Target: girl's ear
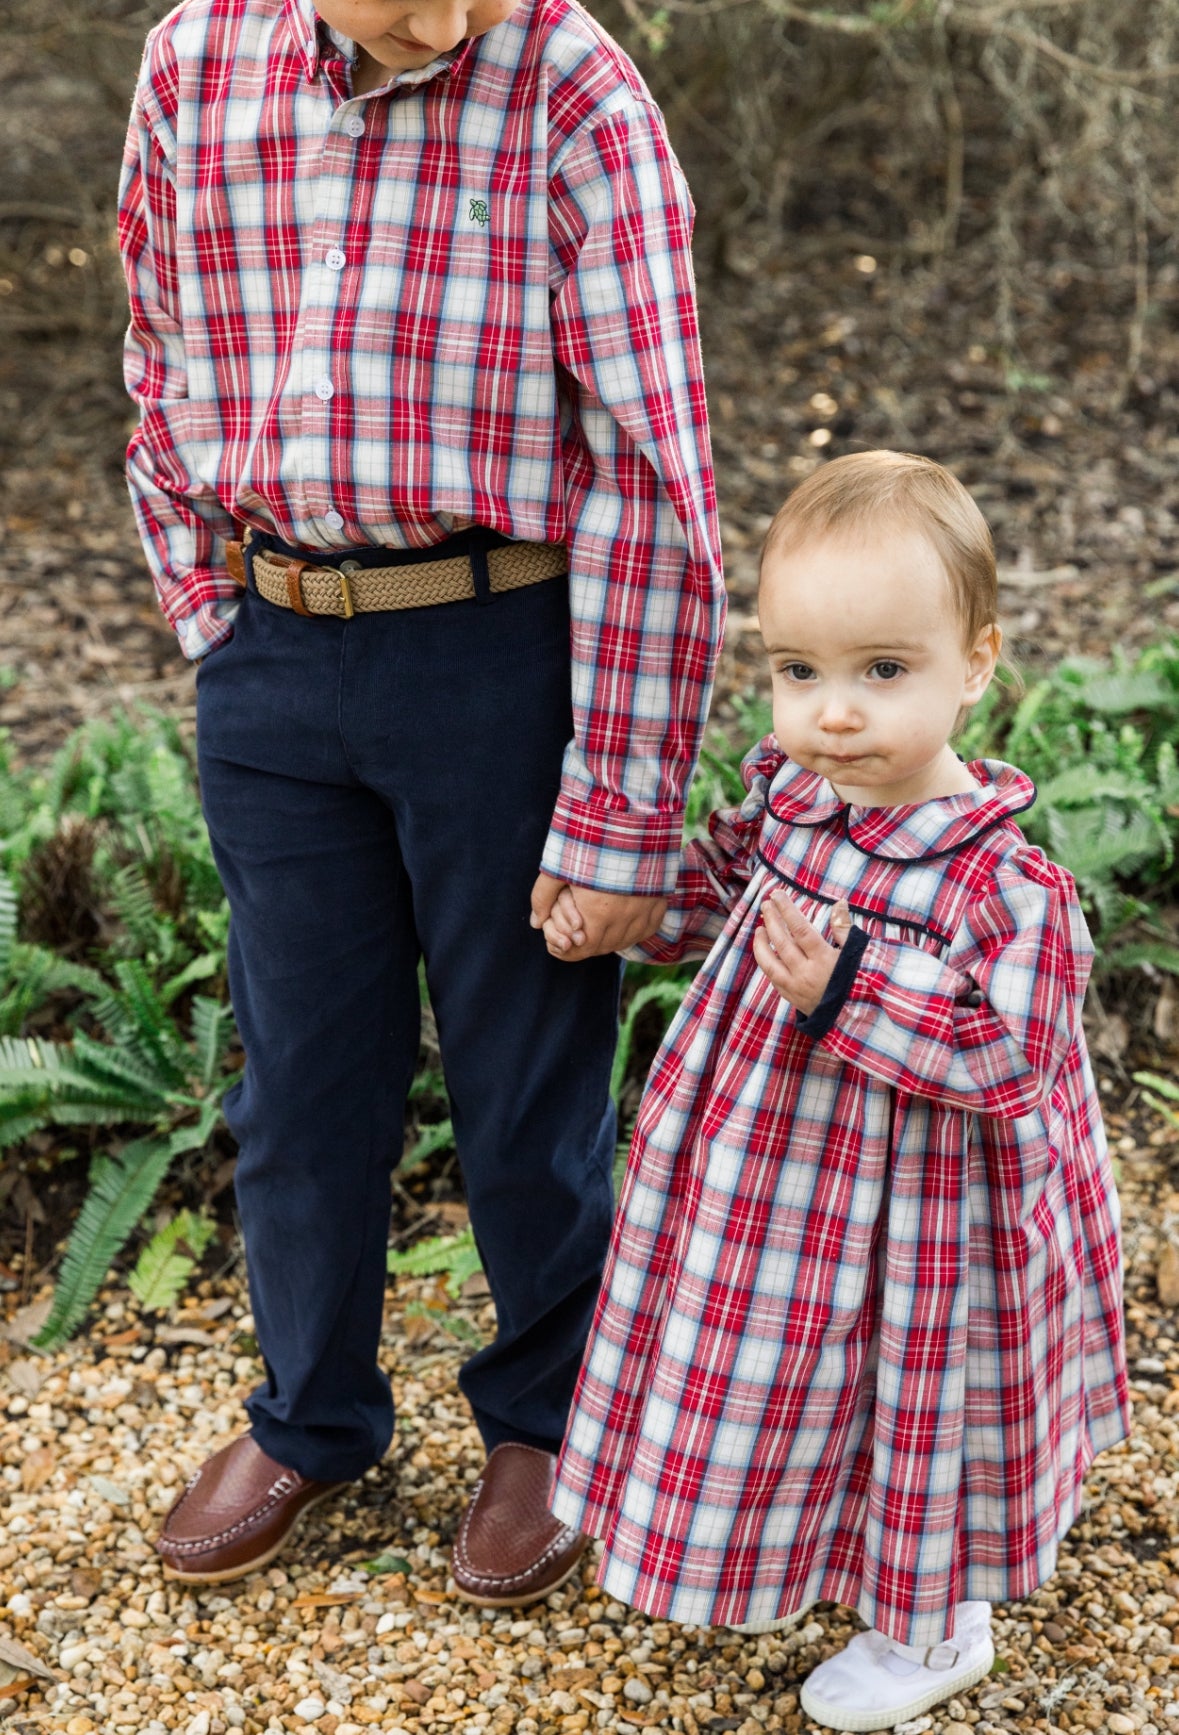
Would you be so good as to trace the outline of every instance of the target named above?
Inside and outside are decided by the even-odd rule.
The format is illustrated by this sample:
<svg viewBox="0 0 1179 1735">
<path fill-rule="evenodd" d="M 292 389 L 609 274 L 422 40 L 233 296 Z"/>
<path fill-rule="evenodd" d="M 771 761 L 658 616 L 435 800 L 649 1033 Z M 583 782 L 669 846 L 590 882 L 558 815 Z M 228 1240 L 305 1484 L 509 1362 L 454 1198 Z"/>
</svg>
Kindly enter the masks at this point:
<svg viewBox="0 0 1179 1735">
<path fill-rule="evenodd" d="M 1002 627 L 996 622 L 990 624 L 980 632 L 969 652 L 963 698 L 964 704 L 973 705 L 979 701 L 993 678 L 1002 647 Z"/>
</svg>

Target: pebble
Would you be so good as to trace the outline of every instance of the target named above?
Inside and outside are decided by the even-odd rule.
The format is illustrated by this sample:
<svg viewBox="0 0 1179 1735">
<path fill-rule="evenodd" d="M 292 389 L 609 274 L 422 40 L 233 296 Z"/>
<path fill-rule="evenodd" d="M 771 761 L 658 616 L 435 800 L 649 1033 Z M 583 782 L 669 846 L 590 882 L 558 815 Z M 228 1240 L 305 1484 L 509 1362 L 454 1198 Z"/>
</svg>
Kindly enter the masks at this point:
<svg viewBox="0 0 1179 1735">
<path fill-rule="evenodd" d="M 240 1426 L 240 1398 L 257 1382 L 257 1362 L 240 1354 L 232 1312 L 203 1328 L 214 1341 L 131 1358 L 84 1339 L 37 1363 L 42 1380 L 32 1416 L 7 1414 L 0 1386 L 0 1467 L 52 1442 L 62 1474 L 28 1493 L 0 1470 L 0 1566 L 4 1632 L 39 1655 L 59 1680 L 28 1689 L 10 1722 L 63 1735 L 504 1735 L 667 1735 L 809 1735 L 797 1688 L 811 1662 L 843 1645 L 857 1626 L 849 1611 L 823 1604 L 792 1632 L 742 1640 L 728 1631 L 651 1621 L 593 1588 L 593 1564 L 534 1611 L 473 1610 L 446 1595 L 448 1546 L 483 1451 L 454 1382 L 463 1347 L 413 1337 L 401 1323 L 405 1303 L 432 1295 L 431 1283 L 412 1279 L 392 1289 L 383 1355 L 395 1382 L 400 1423 L 389 1461 L 309 1517 L 289 1555 L 224 1593 L 165 1581 L 150 1541 L 161 1516 L 198 1464 Z M 1010 1669 L 907 1726 L 920 1735 L 1179 1735 L 1179 1707 L 1173 1686 L 1179 1603 L 1179 1513 L 1179 1396 L 1167 1410 L 1164 1383 L 1136 1399 L 1134 1440 L 1099 1459 L 1087 1481 L 1085 1516 L 1064 1544 L 1055 1578 L 1020 1604 L 995 1610 L 998 1647 Z M 1155 1302 L 1154 1263 L 1128 1259 L 1129 1324 L 1177 1377 L 1179 1353 Z M 1128 1224 L 1157 1222 L 1179 1205 L 1134 1194 L 1135 1179 L 1124 1202 Z M 358 1564 L 385 1551 L 405 1557 L 412 1574 L 368 1579 Z M 99 1501 L 92 1477 L 126 1492 L 127 1505 Z M 231 1276 L 220 1290 L 243 1305 L 244 1294 Z"/>
</svg>

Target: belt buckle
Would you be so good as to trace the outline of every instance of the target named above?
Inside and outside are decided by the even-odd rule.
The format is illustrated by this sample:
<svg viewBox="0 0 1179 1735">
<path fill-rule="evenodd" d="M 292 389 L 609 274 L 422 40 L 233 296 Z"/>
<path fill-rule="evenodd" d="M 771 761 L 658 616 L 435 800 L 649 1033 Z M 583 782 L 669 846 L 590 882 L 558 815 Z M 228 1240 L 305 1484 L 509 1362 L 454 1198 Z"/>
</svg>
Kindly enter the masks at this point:
<svg viewBox="0 0 1179 1735">
<path fill-rule="evenodd" d="M 339 582 L 341 596 L 344 606 L 344 618 L 349 620 L 354 617 L 355 609 L 350 580 L 351 575 L 362 570 L 362 563 L 354 559 L 347 559 L 338 566 L 325 566 L 318 568 L 319 571 L 332 574 Z"/>
</svg>

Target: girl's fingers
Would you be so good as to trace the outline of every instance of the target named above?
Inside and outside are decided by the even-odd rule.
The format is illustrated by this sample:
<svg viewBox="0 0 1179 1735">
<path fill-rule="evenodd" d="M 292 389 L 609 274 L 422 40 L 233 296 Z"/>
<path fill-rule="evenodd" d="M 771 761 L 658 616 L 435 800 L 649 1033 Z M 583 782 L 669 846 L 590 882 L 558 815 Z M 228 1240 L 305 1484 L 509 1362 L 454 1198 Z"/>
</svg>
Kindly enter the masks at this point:
<svg viewBox="0 0 1179 1735">
<path fill-rule="evenodd" d="M 580 945 L 585 941 L 585 932 L 582 916 L 570 887 L 564 885 L 553 908 L 552 919 L 556 921 L 561 931 L 569 936 L 574 943 Z"/>
<path fill-rule="evenodd" d="M 781 950 L 783 945 L 795 944 L 804 953 L 815 936 L 815 930 L 790 899 L 779 891 L 762 905 L 763 920 L 774 944 Z"/>
<path fill-rule="evenodd" d="M 779 990 L 783 989 L 788 973 L 783 966 L 781 957 L 773 948 L 771 941 L 763 929 L 755 933 L 753 944 L 754 957 L 762 971 Z"/>
</svg>

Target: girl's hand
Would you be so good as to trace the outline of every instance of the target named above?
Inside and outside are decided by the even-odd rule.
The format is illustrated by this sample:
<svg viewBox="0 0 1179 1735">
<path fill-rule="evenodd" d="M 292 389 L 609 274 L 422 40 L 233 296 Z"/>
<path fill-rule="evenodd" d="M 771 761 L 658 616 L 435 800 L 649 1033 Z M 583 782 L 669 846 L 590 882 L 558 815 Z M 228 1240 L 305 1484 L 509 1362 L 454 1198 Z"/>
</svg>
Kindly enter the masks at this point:
<svg viewBox="0 0 1179 1735">
<path fill-rule="evenodd" d="M 823 996 L 839 956 L 839 948 L 829 943 L 803 914 L 786 892 L 778 890 L 761 905 L 762 925 L 755 934 L 753 944 L 754 955 L 760 968 L 780 994 L 805 1015 L 813 1013 Z M 846 906 L 836 905 L 832 912 L 832 930 L 842 939 L 848 927 Z"/>
<path fill-rule="evenodd" d="M 585 943 L 586 935 L 583 921 L 571 887 L 566 884 L 561 889 L 547 917 L 541 925 L 548 951 L 555 956 L 562 956 Z"/>
</svg>

